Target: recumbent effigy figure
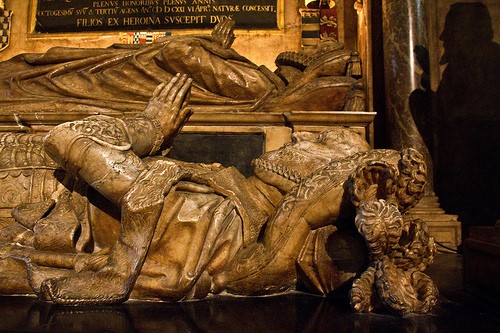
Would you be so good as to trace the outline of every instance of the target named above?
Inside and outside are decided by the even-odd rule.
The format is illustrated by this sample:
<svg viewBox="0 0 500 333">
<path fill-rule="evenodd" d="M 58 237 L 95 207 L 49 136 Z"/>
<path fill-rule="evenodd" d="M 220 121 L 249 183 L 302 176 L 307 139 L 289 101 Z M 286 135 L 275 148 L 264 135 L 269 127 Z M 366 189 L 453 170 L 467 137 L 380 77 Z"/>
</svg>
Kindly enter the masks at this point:
<svg viewBox="0 0 500 333">
<path fill-rule="evenodd" d="M 49 132 L 44 141 L 45 151 L 68 173 L 51 200 L 39 203 L 22 204 L 13 211 L 17 226 L 3 229 L 0 266 L 3 293 L 27 292 L 30 287 L 41 299 L 61 304 L 109 304 L 123 302 L 130 298 L 165 300 L 199 299 L 223 292 L 245 295 L 271 294 L 296 289 L 301 285 L 311 291 L 324 294 L 354 281 L 350 295 L 353 308 L 358 311 L 369 311 L 381 304 L 401 314 L 428 312 L 436 302 L 437 291 L 431 280 L 422 272 L 433 258 L 434 244 L 420 221 L 406 222 L 401 215 L 418 201 L 423 193 L 426 169 L 419 153 L 410 149 L 400 152 L 389 150 L 373 150 L 356 134 L 344 128 L 318 134 L 307 133 L 297 134 L 294 142 L 276 151 L 266 153 L 254 161 L 255 176 L 246 179 L 234 168 L 188 163 L 155 156 L 158 151 L 169 145 L 191 114 L 188 102 L 192 80 L 185 75 L 177 75 L 170 82 L 159 85 L 143 113 L 131 118 L 119 119 L 101 115 L 59 125 Z M 95 190 L 119 210 L 119 223 L 105 206 L 89 208 L 96 198 Z M 20 281 L 19 267 L 25 267 L 29 275 L 23 285 Z M 89 185 L 92 191 L 74 182 L 73 176 Z M 366 248 L 356 231 L 355 225 L 366 242 Z M 14 277 L 17 290 L 7 282 Z"/>
<path fill-rule="evenodd" d="M 253 162 L 255 176 L 245 178 L 235 168 L 182 162 L 163 157 L 158 154 L 170 144 L 194 110 L 218 109 L 271 111 L 301 108 L 311 102 L 301 97 L 311 77 L 315 78 L 313 86 L 342 92 L 331 99 L 346 109 L 356 109 L 346 105 L 359 105 L 355 80 L 344 76 L 332 80 L 331 74 L 344 72 L 349 55 L 339 50 L 320 51 L 314 59 L 295 54 L 282 54 L 279 61 L 288 64 L 272 75 L 248 62 L 229 48 L 234 37 L 231 22 L 225 22 L 215 29 L 211 37 L 178 37 L 144 49 L 101 50 L 80 54 L 66 50 L 55 50 L 40 57 L 25 55 L 8 62 L 19 75 L 3 80 L 2 111 L 21 113 L 25 110 L 54 111 L 91 110 L 105 115 L 120 111 L 140 112 L 123 119 L 101 115 L 59 125 L 49 132 L 42 145 L 40 137 L 21 134 L 5 134 L 0 139 L 0 169 L 17 173 L 46 168 L 57 172 L 54 192 L 37 201 L 25 200 L 11 212 L 15 222 L 0 229 L 0 294 L 34 293 L 42 299 L 60 304 L 113 304 L 132 299 L 173 301 L 204 298 L 211 294 L 266 295 L 297 289 L 326 294 L 352 283 L 350 295 L 353 310 L 367 312 L 383 305 L 400 314 L 429 312 L 437 300 L 437 289 L 423 271 L 433 258 L 434 245 L 423 222 L 403 220 L 402 215 L 424 195 L 426 165 L 417 151 L 370 150 L 368 144 L 354 132 L 341 128 L 322 133 L 296 133 L 293 142 L 276 151 L 265 153 Z M 181 49 L 199 54 L 188 59 L 205 59 L 203 72 L 175 53 Z M 84 86 L 99 89 L 97 96 L 84 93 Z M 152 96 L 148 90 L 152 84 L 158 85 Z M 171 75 L 173 71 L 187 72 L 191 75 Z M 290 83 L 284 91 L 277 88 L 284 82 Z M 122 84 L 128 78 L 133 82 L 130 86 Z M 330 59 L 319 66 L 317 59 Z M 327 79 L 322 76 L 325 70 L 331 75 Z"/>
<path fill-rule="evenodd" d="M 42 54 L 22 54 L 0 64 L 0 112 L 21 115 L 27 112 L 61 113 L 68 112 L 96 113 L 111 115 L 141 112 L 146 106 L 156 86 L 162 82 L 167 82 L 177 73 L 187 73 L 193 80 L 192 95 L 189 101 L 194 112 L 228 110 L 250 112 L 254 111 L 273 112 L 341 110 L 362 111 L 365 106 L 363 89 L 360 82 L 347 74 L 352 52 L 344 50 L 340 43 L 326 42 L 312 55 L 285 51 L 276 58 L 277 71 L 273 72 L 264 66 L 258 66 L 236 52 L 231 46 L 235 38 L 233 20 L 225 20 L 216 26 L 211 35 L 188 35 L 170 36 L 150 45 L 127 45 L 117 44 L 108 48 L 94 49 L 55 47 Z"/>
</svg>

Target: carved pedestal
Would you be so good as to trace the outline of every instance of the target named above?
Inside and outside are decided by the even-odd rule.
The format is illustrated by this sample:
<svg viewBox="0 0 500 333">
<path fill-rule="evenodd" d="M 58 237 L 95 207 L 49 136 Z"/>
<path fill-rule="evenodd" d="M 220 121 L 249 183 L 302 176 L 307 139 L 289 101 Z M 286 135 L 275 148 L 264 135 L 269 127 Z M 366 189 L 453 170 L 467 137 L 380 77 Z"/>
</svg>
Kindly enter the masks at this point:
<svg viewBox="0 0 500 333">
<path fill-rule="evenodd" d="M 423 198 L 418 205 L 410 210 L 407 216 L 415 219 L 417 218 L 423 220 L 427 225 L 432 236 L 433 236 L 439 251 L 448 252 L 451 250 L 456 250 L 461 243 L 461 224 L 458 220 L 458 216 L 448 214 L 439 206 L 439 198 L 434 195 L 428 195 Z"/>
</svg>

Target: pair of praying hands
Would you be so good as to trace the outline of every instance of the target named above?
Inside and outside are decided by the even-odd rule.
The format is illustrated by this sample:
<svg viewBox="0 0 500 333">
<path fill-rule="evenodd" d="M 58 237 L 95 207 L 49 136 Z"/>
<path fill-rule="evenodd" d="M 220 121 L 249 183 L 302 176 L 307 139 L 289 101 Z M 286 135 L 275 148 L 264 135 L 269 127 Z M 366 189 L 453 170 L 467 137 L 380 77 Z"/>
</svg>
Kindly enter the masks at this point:
<svg viewBox="0 0 500 333">
<path fill-rule="evenodd" d="M 171 143 L 172 141 L 192 114 L 192 110 L 188 106 L 192 81 L 187 75 L 179 73 L 168 82 L 164 82 L 157 86 L 147 106 L 144 111 L 144 115 L 155 122 L 161 129 L 163 136 L 164 142 Z"/>
</svg>

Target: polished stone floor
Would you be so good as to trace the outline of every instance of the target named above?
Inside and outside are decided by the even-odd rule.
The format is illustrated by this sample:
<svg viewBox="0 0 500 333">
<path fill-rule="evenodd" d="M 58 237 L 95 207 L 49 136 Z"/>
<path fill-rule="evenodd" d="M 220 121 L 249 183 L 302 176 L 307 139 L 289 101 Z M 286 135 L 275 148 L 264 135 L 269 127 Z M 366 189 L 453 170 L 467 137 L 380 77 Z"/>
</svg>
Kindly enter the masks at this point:
<svg viewBox="0 0 500 333">
<path fill-rule="evenodd" d="M 466 293 L 462 285 L 462 257 L 458 255 L 444 254 L 437 256 L 436 262 L 428 271 L 441 290 L 440 302 L 431 315 L 400 318 L 385 314 L 354 314 L 350 312 L 344 297 L 323 298 L 300 293 L 269 297 L 249 298 L 219 297 L 201 301 L 171 304 L 161 303 L 128 302 L 120 306 L 90 307 L 62 307 L 44 303 L 30 297 L 0 297 L 0 332 L 254 332 L 258 333 L 271 332 L 367 332 L 443 333 L 470 332 L 500 332 L 500 307 L 483 301 Z"/>
</svg>

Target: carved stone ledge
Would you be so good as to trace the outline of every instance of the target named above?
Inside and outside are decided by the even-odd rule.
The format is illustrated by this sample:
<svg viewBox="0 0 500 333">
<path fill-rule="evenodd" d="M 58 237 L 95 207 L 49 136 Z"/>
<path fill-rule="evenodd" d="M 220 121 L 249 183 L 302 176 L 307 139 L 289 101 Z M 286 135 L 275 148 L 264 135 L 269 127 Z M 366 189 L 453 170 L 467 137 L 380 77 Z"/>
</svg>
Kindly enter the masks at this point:
<svg viewBox="0 0 500 333">
<path fill-rule="evenodd" d="M 417 206 L 411 209 L 407 214 L 407 218 L 418 219 L 424 220 L 429 229 L 431 236 L 434 237 L 438 251 L 448 252 L 451 250 L 457 250 L 462 241 L 461 223 L 458 220 L 458 216 L 456 215 L 447 214 L 440 206 L 438 197 L 434 195 L 429 195 L 423 197 Z"/>
<path fill-rule="evenodd" d="M 285 131 L 289 134 L 296 131 L 322 131 L 334 126 L 351 127 L 357 129 L 373 146 L 373 123 L 376 113 L 372 112 L 328 111 L 296 111 L 285 113 L 248 112 L 197 112 L 193 114 L 183 129 L 183 133 L 262 133 L 269 134 L 271 130 Z M 77 120 L 96 114 L 95 112 L 80 112 L 72 113 L 44 113 L 0 114 L 0 132 L 17 132 L 44 133 L 60 123 Z M 108 115 L 120 118 L 125 117 L 123 113 L 118 112 Z M 289 137 L 287 141 L 279 140 L 274 146 L 278 147 L 292 138 Z M 266 141 L 273 141 L 273 136 Z"/>
</svg>

